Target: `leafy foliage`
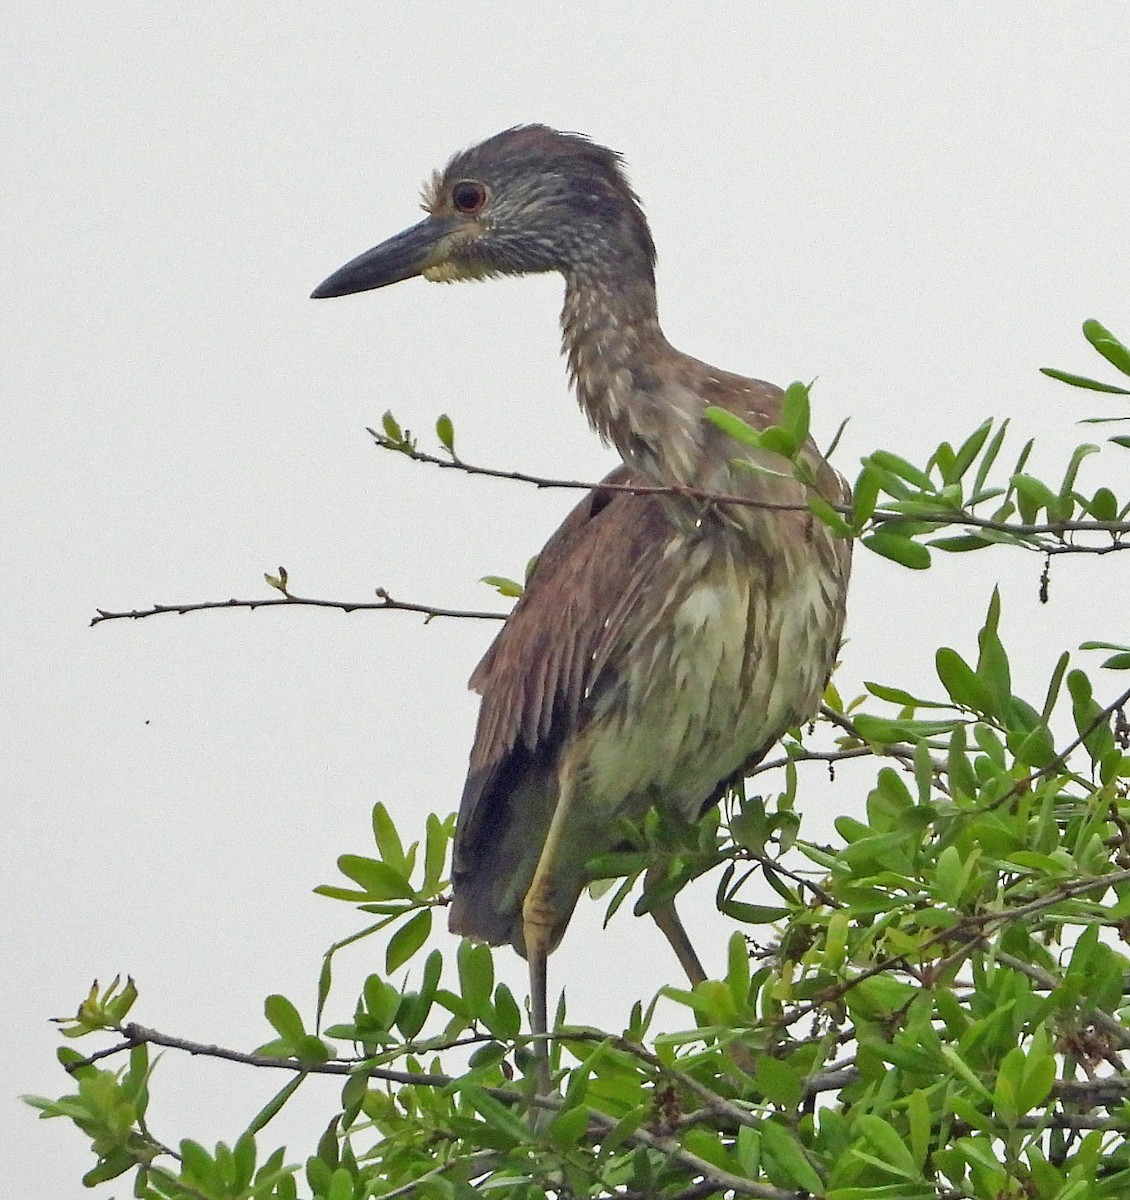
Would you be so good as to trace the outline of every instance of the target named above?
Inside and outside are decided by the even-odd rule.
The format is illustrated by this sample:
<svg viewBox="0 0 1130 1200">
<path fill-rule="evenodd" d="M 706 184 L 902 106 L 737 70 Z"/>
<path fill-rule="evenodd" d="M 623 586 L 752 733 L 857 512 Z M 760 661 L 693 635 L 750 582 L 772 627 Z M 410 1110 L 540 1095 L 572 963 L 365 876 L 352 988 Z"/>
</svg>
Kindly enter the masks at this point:
<svg viewBox="0 0 1130 1200">
<path fill-rule="evenodd" d="M 133 982 L 93 990 L 60 1029 L 66 1039 L 110 1032 L 112 1046 L 84 1060 L 68 1043 L 58 1053 L 75 1089 L 56 1099 L 32 1098 L 44 1117 L 67 1117 L 90 1139 L 97 1163 L 83 1180 L 90 1185 L 133 1171 L 135 1195 L 153 1200 L 347 1200 L 408 1194 L 452 1200 L 487 1190 L 506 1197 L 737 1195 L 771 1200 L 1096 1199 L 1130 1195 L 1130 1025 L 1124 1013 L 1130 966 L 1130 689 L 1095 679 L 1064 651 L 1038 695 L 1015 694 L 1007 647 L 1010 622 L 994 592 L 976 645 L 937 649 L 935 687 L 924 697 L 880 681 L 848 704 L 830 687 L 820 722 L 789 733 L 776 760 L 761 765 L 719 811 L 690 828 L 651 815 L 625 832 L 624 847 L 589 864 L 613 915 L 649 864 L 664 862 L 667 895 L 709 871 L 718 875 L 717 906 L 733 925 L 724 977 L 662 992 L 686 1014 L 683 1029 L 655 1029 L 655 1000 L 639 1001 L 617 1033 L 573 1026 L 559 1009 L 551 1045 L 556 1094 L 534 1100 L 521 1000 L 495 978 L 491 949 L 433 936 L 433 911 L 444 904 L 453 819 L 429 816 L 423 840 L 406 846 L 384 806 L 374 807 L 371 846 L 338 859 L 343 881 L 316 890 L 365 914 L 361 929 L 325 953 L 312 1015 L 278 994 L 264 1002 L 272 1039 L 249 1054 L 194 1045 L 131 1022 Z M 1027 474 L 1030 442 L 1001 481 L 993 481 L 1007 425 L 989 420 L 956 444 L 943 443 L 921 468 L 886 450 L 865 458 L 850 511 L 816 514 L 906 567 L 929 567 L 931 548 L 954 553 L 1001 544 L 1052 553 L 1121 547 L 1128 507 L 1108 486 L 1082 491 L 1079 468 L 1099 447 L 1080 445 L 1054 486 Z M 230 1143 L 164 1145 L 148 1129 L 151 1044 L 289 1068 L 294 1076 Z M 341 1076 L 341 1102 L 303 1164 L 261 1147 L 270 1122 L 311 1073 Z M 819 773 L 855 759 L 874 765 L 863 818 L 840 817 L 834 845 L 803 837 L 804 795 Z M 383 939 L 385 971 L 366 980 L 347 1017 L 323 1028 L 336 954 L 371 936 Z M 779 429 L 757 435 L 772 452 L 794 456 L 807 434 L 807 394 L 797 390 Z M 1103 326 L 1088 321 L 1085 336 L 1112 366 L 1130 376 L 1130 354 Z M 1130 646 L 1095 640 L 1083 648 L 1110 651 L 1099 670 L 1130 670 Z M 391 448 L 418 456 L 414 440 L 386 415 L 383 438 Z M 1124 395 L 1125 389 L 1050 370 L 1074 386 Z M 438 436 L 454 460 L 454 430 L 442 417 Z M 655 890 L 638 896 L 637 913 L 662 897 Z"/>
</svg>

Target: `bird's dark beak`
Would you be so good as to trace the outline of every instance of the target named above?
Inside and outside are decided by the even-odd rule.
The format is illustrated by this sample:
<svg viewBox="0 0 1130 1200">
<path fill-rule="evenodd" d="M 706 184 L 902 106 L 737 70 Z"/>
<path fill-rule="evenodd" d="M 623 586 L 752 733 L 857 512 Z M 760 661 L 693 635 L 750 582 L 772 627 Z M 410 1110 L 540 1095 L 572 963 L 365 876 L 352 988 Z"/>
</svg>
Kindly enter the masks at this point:
<svg viewBox="0 0 1130 1200">
<path fill-rule="evenodd" d="M 331 275 L 312 292 L 311 298 L 329 298 L 381 288 L 420 275 L 443 262 L 447 255 L 449 236 L 458 225 L 454 220 L 431 216 L 356 257 Z"/>
</svg>

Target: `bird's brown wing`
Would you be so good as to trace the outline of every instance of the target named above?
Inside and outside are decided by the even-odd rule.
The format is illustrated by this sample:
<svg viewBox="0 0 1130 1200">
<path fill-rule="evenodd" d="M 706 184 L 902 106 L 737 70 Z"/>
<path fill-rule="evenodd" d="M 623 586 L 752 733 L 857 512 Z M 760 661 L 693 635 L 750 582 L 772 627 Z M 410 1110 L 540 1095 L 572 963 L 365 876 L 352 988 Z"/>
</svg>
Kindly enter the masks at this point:
<svg viewBox="0 0 1130 1200">
<path fill-rule="evenodd" d="M 519 603 L 471 677 L 470 686 L 483 697 L 460 809 L 456 856 L 466 860 L 493 808 L 506 804 L 506 796 L 526 774 L 547 763 L 558 748 L 562 729 L 573 728 L 581 705 L 597 681 L 620 634 L 624 621 L 651 578 L 674 529 L 659 499 L 596 488 L 569 515 L 542 551 Z M 620 466 L 601 482 L 620 485 L 634 481 L 626 468 Z"/>
</svg>

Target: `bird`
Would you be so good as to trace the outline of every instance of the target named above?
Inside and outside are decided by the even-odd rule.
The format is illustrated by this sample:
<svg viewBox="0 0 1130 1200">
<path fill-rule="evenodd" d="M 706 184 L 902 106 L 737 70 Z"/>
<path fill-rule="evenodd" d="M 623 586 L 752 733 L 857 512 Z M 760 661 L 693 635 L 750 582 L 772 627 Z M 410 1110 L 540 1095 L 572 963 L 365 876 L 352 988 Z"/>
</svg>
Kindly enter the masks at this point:
<svg viewBox="0 0 1130 1200">
<path fill-rule="evenodd" d="M 585 864 L 623 843 L 623 820 L 640 821 L 652 807 L 694 823 L 765 756 L 786 731 L 815 717 L 842 641 L 852 543 L 812 514 L 809 498 L 841 506 L 851 498 L 846 483 L 807 436 L 793 459 L 731 437 L 710 414 L 722 409 L 761 432 L 780 420 L 785 393 L 772 384 L 717 369 L 672 347 L 658 324 L 654 239 L 620 154 L 582 135 L 528 123 L 509 128 L 454 156 L 423 188 L 424 219 L 346 263 L 311 293 L 318 299 L 374 290 L 415 277 L 441 282 L 552 272 L 563 275 L 562 345 L 572 388 L 592 428 L 622 462 L 574 508 L 540 553 L 516 607 L 470 678 L 481 702 L 453 845 L 451 931 L 491 945 L 511 944 L 529 963 L 531 1032 L 540 1061 L 539 1093 L 547 1088 L 547 965 L 590 878 Z M 693 984 L 707 977 L 671 902 L 663 900 L 650 910 Z"/>
</svg>

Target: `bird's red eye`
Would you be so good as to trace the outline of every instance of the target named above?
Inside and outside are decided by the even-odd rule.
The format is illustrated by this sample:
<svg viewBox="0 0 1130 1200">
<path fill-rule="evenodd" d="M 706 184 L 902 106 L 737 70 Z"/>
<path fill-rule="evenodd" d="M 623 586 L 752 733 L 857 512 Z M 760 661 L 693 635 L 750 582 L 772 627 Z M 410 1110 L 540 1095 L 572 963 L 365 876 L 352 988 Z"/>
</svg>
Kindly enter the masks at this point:
<svg viewBox="0 0 1130 1200">
<path fill-rule="evenodd" d="M 487 192 L 485 187 L 481 182 L 470 180 L 465 180 L 454 183 L 451 194 L 453 207 L 457 212 L 468 215 L 473 215 L 480 211 L 487 199 Z"/>
</svg>

